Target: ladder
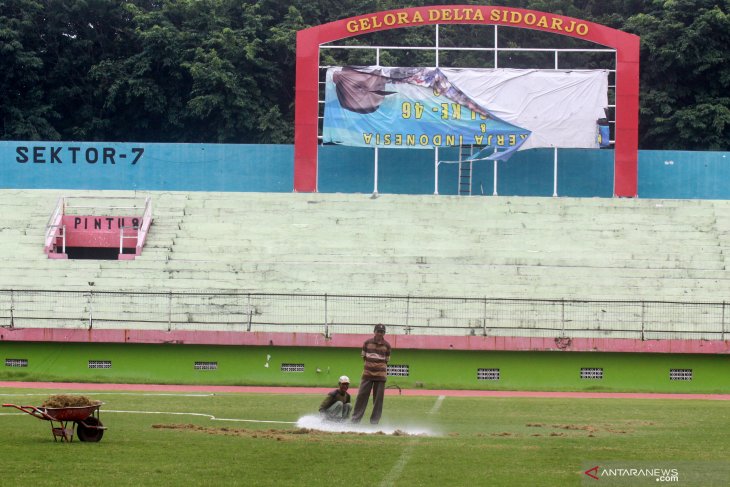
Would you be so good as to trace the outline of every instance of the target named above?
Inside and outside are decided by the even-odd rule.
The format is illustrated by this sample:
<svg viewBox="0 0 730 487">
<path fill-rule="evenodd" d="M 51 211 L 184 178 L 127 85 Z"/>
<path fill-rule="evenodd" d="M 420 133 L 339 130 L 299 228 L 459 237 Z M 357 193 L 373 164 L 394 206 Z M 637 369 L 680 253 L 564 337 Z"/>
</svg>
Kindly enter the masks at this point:
<svg viewBox="0 0 730 487">
<path fill-rule="evenodd" d="M 461 145 L 459 149 L 458 174 L 458 195 L 472 195 L 472 177 L 473 161 L 470 159 L 473 154 L 473 145 Z"/>
</svg>

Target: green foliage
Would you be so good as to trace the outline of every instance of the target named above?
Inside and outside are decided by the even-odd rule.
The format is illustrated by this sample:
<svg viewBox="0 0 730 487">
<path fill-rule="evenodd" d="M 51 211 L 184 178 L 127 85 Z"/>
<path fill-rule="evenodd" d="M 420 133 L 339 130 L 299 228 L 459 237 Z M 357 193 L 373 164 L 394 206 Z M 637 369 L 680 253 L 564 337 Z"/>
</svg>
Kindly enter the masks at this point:
<svg viewBox="0 0 730 487">
<path fill-rule="evenodd" d="M 43 55 L 43 39 L 36 30 L 37 18 L 42 15 L 43 7 L 40 2 L 29 0 L 7 0 L 0 3 L 0 137 L 7 139 L 36 139 L 41 138 L 58 139 L 59 135 L 53 126 L 53 122 L 58 116 L 46 98 L 41 81 L 45 66 Z"/>
<path fill-rule="evenodd" d="M 626 20 L 626 29 L 642 37 L 641 104 L 642 147 L 657 149 L 704 149 L 727 150 L 730 127 L 730 66 L 726 47 L 730 44 L 730 20 L 727 1 L 695 0 L 658 0 L 651 3 L 646 12 L 635 15 Z"/>
<path fill-rule="evenodd" d="M 435 4 L 426 0 L 401 1 L 383 0 L 294 0 L 288 3 L 275 0 L 186 0 L 168 1 L 134 0 L 119 2 L 112 0 L 0 0 L 0 139 L 126 140 L 180 142 L 292 143 L 293 135 L 296 33 L 301 29 L 347 17 L 385 10 Z M 644 148 L 726 150 L 730 121 L 730 84 L 728 0 L 512 0 L 488 3 L 481 0 L 436 1 L 445 5 L 497 4 L 550 12 L 581 18 L 638 34 L 642 37 L 640 147 Z M 348 44 L 423 46 L 433 45 L 432 28 L 418 27 L 379 32 L 347 39 Z M 522 29 L 502 28 L 503 45 L 525 47 L 575 47 L 581 41 Z M 442 26 L 442 46 L 488 46 L 491 40 L 480 26 Z M 414 50 L 383 50 L 381 65 L 434 64 L 433 52 Z M 375 55 L 364 50 L 323 51 L 322 64 L 373 64 Z M 443 53 L 442 63 L 457 66 L 490 66 L 490 57 L 471 51 Z M 550 60 L 539 54 L 515 53 L 505 57 L 501 65 L 515 67 L 549 67 Z M 576 55 L 575 63 L 589 68 L 595 61 Z"/>
</svg>

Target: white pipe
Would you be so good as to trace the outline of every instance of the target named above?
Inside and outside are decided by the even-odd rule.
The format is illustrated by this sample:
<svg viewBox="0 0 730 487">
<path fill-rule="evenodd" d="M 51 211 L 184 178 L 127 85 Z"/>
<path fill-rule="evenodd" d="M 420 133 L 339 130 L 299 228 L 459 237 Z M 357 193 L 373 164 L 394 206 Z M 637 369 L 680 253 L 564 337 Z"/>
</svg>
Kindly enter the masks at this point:
<svg viewBox="0 0 730 487">
<path fill-rule="evenodd" d="M 439 179 L 438 175 L 439 157 L 439 148 L 435 146 L 435 150 L 434 155 L 435 153 L 434 162 L 434 181 L 435 179 L 434 188 L 434 195 L 438 195 L 438 187 Z"/>
<path fill-rule="evenodd" d="M 435 27 L 435 67 L 439 67 L 439 24 L 436 24 Z"/>
<path fill-rule="evenodd" d="M 396 46 L 392 45 L 374 46 L 370 45 L 366 46 L 358 45 L 321 45 L 319 49 L 334 49 L 353 50 L 374 49 L 397 50 L 433 50 L 434 46 Z M 498 51 L 513 52 L 600 52 L 615 53 L 616 49 L 564 48 L 519 48 L 501 47 Z M 438 51 L 469 51 L 494 52 L 496 48 L 482 47 L 448 47 L 440 46 Z M 320 67 L 324 68 L 333 66 L 322 65 Z M 581 71 L 581 69 L 576 69 L 573 71 Z"/>
<path fill-rule="evenodd" d="M 378 194 L 378 179 L 379 161 L 379 157 L 378 146 L 374 147 L 374 185 L 373 194 L 376 195 Z"/>
<path fill-rule="evenodd" d="M 557 197 L 558 195 L 557 191 L 558 181 L 558 148 L 554 146 L 554 172 L 553 176 L 554 180 L 553 185 L 553 197 Z"/>
<path fill-rule="evenodd" d="M 498 44 L 498 27 L 495 23 L 494 28 L 494 68 L 497 69 L 498 67 L 498 49 L 499 51 Z"/>
<path fill-rule="evenodd" d="M 493 188 L 493 196 L 497 196 L 498 194 L 497 190 L 498 174 L 498 162 L 499 162 L 496 158 L 494 161 Z"/>
</svg>

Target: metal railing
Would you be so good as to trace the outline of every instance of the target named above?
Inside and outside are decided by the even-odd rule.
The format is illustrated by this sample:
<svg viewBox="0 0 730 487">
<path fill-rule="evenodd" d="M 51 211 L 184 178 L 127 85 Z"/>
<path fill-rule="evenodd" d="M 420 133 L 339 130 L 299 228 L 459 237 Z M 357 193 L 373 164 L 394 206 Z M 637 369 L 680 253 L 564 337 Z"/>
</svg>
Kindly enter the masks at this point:
<svg viewBox="0 0 730 487">
<path fill-rule="evenodd" d="M 65 252 L 65 228 L 62 224 L 62 220 L 64 212 L 64 198 L 60 197 L 47 223 L 44 238 L 44 249 L 47 254 L 53 249 L 55 239 L 60 235 L 59 232 L 63 231 L 64 239 L 64 254 Z"/>
<path fill-rule="evenodd" d="M 65 253 L 66 241 L 66 228 L 62 223 L 64 215 L 74 215 L 81 214 L 85 211 L 103 211 L 106 216 L 117 215 L 127 216 L 128 212 L 142 210 L 142 216 L 137 227 L 128 226 L 120 228 L 120 254 L 123 254 L 123 245 L 124 239 L 136 239 L 135 250 L 138 255 L 145 243 L 152 220 L 152 205 L 150 196 L 62 196 L 58 200 L 46 226 L 44 246 L 46 254 L 52 250 L 56 238 L 63 238 L 63 246 L 62 253 Z M 137 234 L 124 236 L 124 228 L 137 230 Z M 71 204 L 78 201 L 87 202 L 82 205 Z"/>
<path fill-rule="evenodd" d="M 149 230 L 149 228 L 152 222 L 152 203 L 151 198 L 147 197 L 145 200 L 145 205 L 142 219 L 141 226 L 138 230 L 137 236 L 136 253 L 139 254 L 144 246 Z"/>
<path fill-rule="evenodd" d="M 119 243 L 119 253 L 120 255 L 124 253 L 124 239 L 131 240 L 131 239 L 135 240 L 135 250 L 140 247 L 137 243 L 138 239 L 138 234 L 139 228 L 138 226 L 133 226 L 129 225 L 129 226 L 120 226 Z M 124 235 L 125 230 L 133 230 L 137 232 L 130 235 Z"/>
<path fill-rule="evenodd" d="M 388 324 L 390 334 L 460 336 L 588 337 L 604 338 L 724 340 L 728 338 L 727 303 L 668 302 L 660 301 L 599 301 L 397 296 L 307 294 L 162 292 L 150 293 L 36 290 L 0 290 L 0 326 L 7 328 L 59 328 L 218 331 L 319 333 L 328 336 L 335 334 L 370 333 L 374 323 Z"/>
<path fill-rule="evenodd" d="M 60 224 L 56 225 L 48 225 L 46 229 L 46 233 L 44 249 L 46 253 L 53 251 L 57 251 L 57 243 L 53 241 L 59 238 L 61 239 L 61 253 L 65 255 L 66 249 L 66 225 Z"/>
</svg>

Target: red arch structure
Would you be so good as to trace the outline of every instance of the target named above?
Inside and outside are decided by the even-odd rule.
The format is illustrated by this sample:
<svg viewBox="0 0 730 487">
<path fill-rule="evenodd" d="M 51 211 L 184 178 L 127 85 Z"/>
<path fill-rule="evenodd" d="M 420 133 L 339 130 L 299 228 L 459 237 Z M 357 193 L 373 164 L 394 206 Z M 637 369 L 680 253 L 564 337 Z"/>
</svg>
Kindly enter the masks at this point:
<svg viewBox="0 0 730 487">
<path fill-rule="evenodd" d="M 373 13 L 344 19 L 302 30 L 297 33 L 296 68 L 295 145 L 294 190 L 298 192 L 317 192 L 319 48 L 321 44 L 368 33 L 391 29 L 436 24 L 483 24 L 532 29 L 587 40 L 616 50 L 616 91 L 614 185 L 614 195 L 620 197 L 637 197 L 638 161 L 639 58 L 640 41 L 638 36 L 584 20 L 537 11 L 496 6 L 454 5 L 407 8 Z"/>
</svg>

